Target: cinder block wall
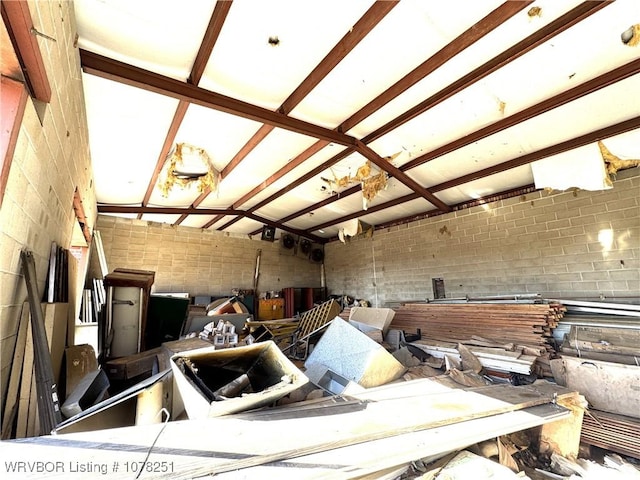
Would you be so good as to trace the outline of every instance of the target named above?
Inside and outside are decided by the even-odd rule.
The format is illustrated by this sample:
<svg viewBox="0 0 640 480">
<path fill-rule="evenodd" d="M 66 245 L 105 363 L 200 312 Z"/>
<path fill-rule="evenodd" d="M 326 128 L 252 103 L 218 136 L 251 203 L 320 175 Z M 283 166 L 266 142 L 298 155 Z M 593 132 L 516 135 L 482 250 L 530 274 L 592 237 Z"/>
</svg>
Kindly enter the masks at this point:
<svg viewBox="0 0 640 480">
<path fill-rule="evenodd" d="M 277 291 L 287 287 L 321 287 L 320 264 L 311 263 L 307 258 L 296 257 L 281 248 L 278 241 L 271 242 L 210 230 L 170 225 L 103 215 L 99 215 L 96 229 L 100 231 L 110 272 L 116 268 L 130 268 L 155 271 L 154 292 L 186 292 L 192 295 L 230 295 L 233 288 L 253 289 L 257 250 L 261 250 L 258 286 L 258 292 Z"/>
<path fill-rule="evenodd" d="M 333 242 L 325 246 L 326 286 L 332 294 L 346 294 L 365 299 L 380 307 L 392 301 L 433 299 L 432 278 L 444 278 L 446 297 L 538 293 L 548 297 L 607 297 L 638 296 L 640 291 L 640 172 L 638 167 L 619 172 L 613 189 L 596 192 L 583 191 L 551 192 L 541 191 L 375 232 L 371 238 L 356 238 L 346 244 Z"/>
<path fill-rule="evenodd" d="M 39 291 L 43 292 L 51 242 L 55 241 L 65 248 L 69 248 L 74 224 L 73 195 L 77 186 L 83 202 L 89 226 L 92 227 L 96 217 L 95 193 L 92 185 L 87 126 L 81 80 L 79 52 L 74 46 L 76 31 L 72 2 L 35 1 L 28 2 L 35 29 L 55 38 L 55 42 L 37 36 L 52 91 L 51 102 L 45 106 L 41 121 L 32 100 L 28 99 L 0 213 L 0 380 L 1 406 L 4 402 L 14 350 L 18 322 L 23 304 L 27 300 L 26 287 L 20 264 L 20 251 L 24 248 L 34 252 Z"/>
</svg>

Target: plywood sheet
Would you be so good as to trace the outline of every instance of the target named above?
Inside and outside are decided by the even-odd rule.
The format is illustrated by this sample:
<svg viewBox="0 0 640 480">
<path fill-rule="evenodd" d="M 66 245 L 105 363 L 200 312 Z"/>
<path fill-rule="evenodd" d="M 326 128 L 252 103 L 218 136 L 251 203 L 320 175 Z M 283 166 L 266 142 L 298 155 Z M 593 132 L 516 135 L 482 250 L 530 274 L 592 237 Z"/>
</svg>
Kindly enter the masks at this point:
<svg viewBox="0 0 640 480">
<path fill-rule="evenodd" d="M 478 441 L 536 426 L 566 417 L 567 411 L 553 403 L 553 397 L 528 387 L 505 386 L 499 391 L 516 390 L 509 397 L 521 400 L 515 404 L 482 395 L 479 391 L 446 390 L 438 386 L 439 393 L 428 393 L 405 396 L 411 391 L 425 391 L 423 383 L 416 383 L 409 389 L 404 388 L 395 393 L 385 387 L 383 395 L 388 400 L 341 402 L 335 399 L 329 407 L 323 399 L 317 406 L 309 403 L 267 411 L 259 411 L 202 420 L 169 422 L 166 426 L 152 425 L 55 436 L 29 440 L 31 455 L 38 455 L 40 459 L 71 457 L 79 461 L 96 460 L 95 453 L 100 451 L 101 458 L 108 458 L 109 478 L 125 478 L 124 473 L 111 471 L 114 461 L 142 461 L 148 454 L 151 442 L 155 441 L 149 458 L 156 462 L 173 462 L 171 472 L 153 474 L 154 478 L 184 479 L 214 473 L 221 479 L 246 478 L 269 478 L 290 479 L 317 478 L 338 479 L 355 478 L 430 455 L 438 455 L 465 447 Z M 14 455 L 22 444 L 10 444 L 7 455 Z M 284 433 L 274 437 L 273 431 Z"/>
</svg>

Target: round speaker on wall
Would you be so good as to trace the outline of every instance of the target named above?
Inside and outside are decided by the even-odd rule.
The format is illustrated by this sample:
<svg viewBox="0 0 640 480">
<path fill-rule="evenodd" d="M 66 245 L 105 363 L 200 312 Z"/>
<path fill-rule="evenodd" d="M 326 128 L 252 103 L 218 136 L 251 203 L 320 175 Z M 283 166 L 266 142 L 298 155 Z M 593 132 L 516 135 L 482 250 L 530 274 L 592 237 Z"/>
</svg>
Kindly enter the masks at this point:
<svg viewBox="0 0 640 480">
<path fill-rule="evenodd" d="M 310 260 L 315 263 L 320 263 L 323 261 L 324 257 L 324 253 L 322 249 L 320 248 L 313 248 L 310 254 Z"/>
<path fill-rule="evenodd" d="M 282 246 L 286 249 L 293 249 L 295 245 L 295 239 L 292 235 L 288 234 L 285 234 L 282 238 Z"/>
<path fill-rule="evenodd" d="M 311 253 L 312 245 L 310 241 L 306 239 L 301 239 L 300 242 L 299 247 L 301 252 L 307 255 Z"/>
</svg>

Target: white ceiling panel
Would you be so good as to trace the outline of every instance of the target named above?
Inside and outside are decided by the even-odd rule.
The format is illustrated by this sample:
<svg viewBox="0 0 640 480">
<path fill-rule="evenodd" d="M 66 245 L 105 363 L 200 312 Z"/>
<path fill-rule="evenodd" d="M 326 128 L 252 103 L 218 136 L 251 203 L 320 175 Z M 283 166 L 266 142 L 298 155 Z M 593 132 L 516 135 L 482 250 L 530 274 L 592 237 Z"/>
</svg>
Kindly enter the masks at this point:
<svg viewBox="0 0 640 480">
<path fill-rule="evenodd" d="M 441 214 L 458 205 L 484 197 L 516 195 L 533 183 L 530 164 L 511 168 L 522 156 L 528 163 L 546 156 L 561 159 L 564 151 L 588 147 L 591 152 L 602 137 L 621 158 L 638 158 L 640 116 L 640 48 L 636 37 L 622 39 L 621 33 L 640 21 L 637 1 L 584 2 L 580 0 L 519 2 L 458 0 L 449 2 L 340 0 L 198 1 L 177 5 L 173 0 L 76 0 L 75 6 L 93 166 L 100 211 L 182 225 L 218 229 L 238 236 L 258 232 L 264 223 L 306 234 L 317 243 L 335 238 L 339 225 L 352 218 L 365 218 L 382 227 L 425 213 Z M 151 181 L 164 146 L 183 142 L 206 150 L 216 170 L 225 174 L 217 190 L 201 193 L 195 185 L 176 189 L 165 198 Z M 354 176 L 373 154 L 372 173 L 378 173 L 377 163 L 385 164 L 389 184 L 363 209 L 362 195 L 353 182 L 336 187 L 335 180 Z M 339 127 L 346 119 L 356 118 L 363 105 L 372 111 L 355 126 Z M 428 110 L 422 109 L 428 98 L 443 98 Z M 189 106 L 181 117 L 178 99 Z M 384 125 L 385 135 L 368 135 Z M 541 39 L 534 49 L 526 45 L 535 38 Z"/>
<path fill-rule="evenodd" d="M 91 98 L 86 106 L 90 145 L 97 200 L 100 203 L 129 204 L 142 201 L 159 155 L 163 141 L 177 103 L 175 99 L 166 97 L 91 75 L 83 75 L 83 85 L 86 97 Z"/>
<path fill-rule="evenodd" d="M 186 80 L 188 76 L 211 15 L 216 0 L 200 0 L 193 2 L 186 8 L 172 0 L 75 0 L 74 5 L 79 37 L 78 46 L 102 55 L 177 79 Z"/>
<path fill-rule="evenodd" d="M 325 0 L 321 2 L 301 2 L 297 0 L 277 0 L 273 1 L 242 1 L 234 2 L 221 33 L 217 46 L 199 85 L 204 88 L 270 109 L 275 111 L 329 51 L 331 47 L 341 39 L 371 4 L 371 0 L 354 0 L 347 2 L 339 0 Z"/>
</svg>

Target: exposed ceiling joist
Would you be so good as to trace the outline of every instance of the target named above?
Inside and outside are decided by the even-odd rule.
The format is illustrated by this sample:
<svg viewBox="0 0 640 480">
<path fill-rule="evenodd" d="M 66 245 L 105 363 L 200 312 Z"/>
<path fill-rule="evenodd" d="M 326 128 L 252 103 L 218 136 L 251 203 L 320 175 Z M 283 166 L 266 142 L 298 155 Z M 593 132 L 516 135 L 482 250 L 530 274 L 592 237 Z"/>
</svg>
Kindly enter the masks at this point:
<svg viewBox="0 0 640 480">
<path fill-rule="evenodd" d="M 126 214 L 151 219 L 236 233 L 257 234 L 255 222 L 321 239 L 334 236 L 339 223 L 366 215 L 368 223 L 384 226 L 471 206 L 478 198 L 502 198 L 532 188 L 532 173 L 519 167 L 548 156 L 562 154 L 610 136 L 620 154 L 634 156 L 633 141 L 639 129 L 632 102 L 621 100 L 624 90 L 638 85 L 640 59 L 619 35 L 629 27 L 619 21 L 637 22 L 632 0 L 547 3 L 540 1 L 501 1 L 446 3 L 355 0 L 337 9 L 325 2 L 309 2 L 303 16 L 295 3 L 282 10 L 280 4 L 261 4 L 248 10 L 242 2 L 219 1 L 180 10 L 190 28 L 179 30 L 172 44 L 150 61 L 129 54 L 134 37 L 141 53 L 165 41 L 148 30 L 177 14 L 158 10 L 149 13 L 149 24 L 128 31 L 127 18 L 136 18 L 135 4 L 117 12 L 108 4 L 78 4 L 82 70 L 99 77 L 176 100 L 160 140 L 146 146 L 155 156 L 141 194 L 133 192 L 125 199 L 99 202 L 101 213 L 126 213 L 107 203 L 128 205 Z M 213 151 L 220 179 L 219 191 L 176 192 L 178 200 L 160 196 L 156 187 L 168 154 L 175 143 L 189 138 L 195 126 L 198 141 Z M 364 193 L 352 174 L 365 160 L 394 179 L 363 211 L 354 195 Z M 176 59 L 193 59 L 193 64 L 181 70 L 171 64 L 171 48 L 192 35 L 197 36 Z M 575 114 L 595 101 L 599 115 L 587 118 Z M 548 138 L 541 138 L 540 124 L 549 120 L 556 121 Z M 105 21 L 87 14 L 92 11 L 106 13 Z M 105 111 L 90 115 L 90 127 Z M 226 121 L 238 126 L 238 132 L 227 129 Z M 240 118 L 260 122 L 256 127 Z M 602 101 L 610 96 L 610 108 Z"/>
</svg>

